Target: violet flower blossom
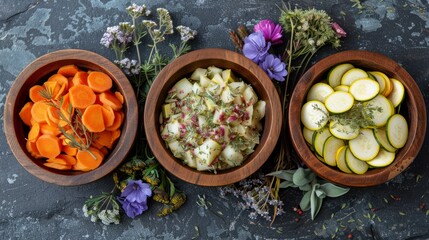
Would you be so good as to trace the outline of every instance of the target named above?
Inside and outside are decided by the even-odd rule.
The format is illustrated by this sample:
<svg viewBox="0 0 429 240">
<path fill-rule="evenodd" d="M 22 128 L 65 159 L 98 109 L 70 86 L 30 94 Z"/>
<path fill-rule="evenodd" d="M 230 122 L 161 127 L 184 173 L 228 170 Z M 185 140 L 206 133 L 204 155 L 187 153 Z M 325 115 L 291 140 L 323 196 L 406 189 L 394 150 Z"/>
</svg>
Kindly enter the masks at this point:
<svg viewBox="0 0 429 240">
<path fill-rule="evenodd" d="M 254 26 L 254 32 L 262 31 L 265 40 L 272 43 L 272 45 L 280 44 L 283 42 L 281 38 L 282 38 L 282 28 L 280 24 L 275 25 L 271 20 L 263 20 Z"/>
<path fill-rule="evenodd" d="M 243 50 L 243 54 L 257 64 L 265 59 L 266 55 L 268 55 L 268 50 L 269 50 L 271 46 L 271 42 L 266 42 L 262 32 L 258 31 L 251 34 L 245 38 L 244 43 Z"/>
<path fill-rule="evenodd" d="M 148 209 L 147 202 L 147 197 L 149 197 L 153 194 L 149 184 L 141 182 L 143 180 L 129 180 L 127 185 L 123 191 L 120 198 L 118 199 L 121 204 L 123 209 L 129 218 L 133 218 L 136 216 L 141 214 Z"/>
<path fill-rule="evenodd" d="M 287 75 L 286 64 L 272 54 L 268 54 L 270 55 L 266 56 L 265 60 L 258 65 L 268 74 L 268 76 L 272 79 L 274 79 L 278 81 L 284 81 L 285 79 L 284 77 Z"/>
</svg>

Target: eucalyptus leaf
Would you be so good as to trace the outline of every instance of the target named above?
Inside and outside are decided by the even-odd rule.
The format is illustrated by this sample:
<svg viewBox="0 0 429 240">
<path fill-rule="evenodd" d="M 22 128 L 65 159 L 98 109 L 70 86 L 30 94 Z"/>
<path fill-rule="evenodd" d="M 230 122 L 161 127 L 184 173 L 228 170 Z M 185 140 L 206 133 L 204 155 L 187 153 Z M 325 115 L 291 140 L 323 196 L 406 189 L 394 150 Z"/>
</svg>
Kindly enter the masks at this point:
<svg viewBox="0 0 429 240">
<path fill-rule="evenodd" d="M 319 198 L 316 193 L 317 189 L 315 188 L 313 188 L 311 192 L 310 200 L 311 212 L 311 217 L 313 221 L 314 219 L 318 213 L 321 208 L 323 202 L 323 198 Z"/>
<path fill-rule="evenodd" d="M 302 198 L 299 205 L 300 205 L 300 208 L 304 211 L 305 211 L 309 210 L 311 206 L 310 205 L 311 191 L 309 191 L 305 193 Z"/>
<path fill-rule="evenodd" d="M 320 186 L 320 187 L 326 194 L 326 196 L 331 197 L 338 197 L 343 195 L 347 193 L 350 189 L 351 188 L 345 188 L 337 186 L 331 183 L 325 183 Z"/>
<path fill-rule="evenodd" d="M 304 168 L 298 168 L 294 174 L 293 175 L 293 183 L 298 186 L 302 186 L 310 182 L 312 180 L 307 179 L 307 174 Z"/>
<path fill-rule="evenodd" d="M 288 181 L 284 181 L 280 183 L 279 187 L 281 188 L 296 187 L 296 185 L 292 182 Z"/>
<path fill-rule="evenodd" d="M 294 175 L 295 170 L 279 170 L 281 171 L 277 171 L 267 174 L 267 176 L 272 176 L 277 177 L 284 180 L 289 181 L 291 182 L 293 178 L 293 173 Z"/>
<path fill-rule="evenodd" d="M 304 186 L 299 186 L 299 189 L 302 191 L 310 191 L 312 189 L 311 185 L 307 183 L 308 184 L 302 185 Z"/>
</svg>

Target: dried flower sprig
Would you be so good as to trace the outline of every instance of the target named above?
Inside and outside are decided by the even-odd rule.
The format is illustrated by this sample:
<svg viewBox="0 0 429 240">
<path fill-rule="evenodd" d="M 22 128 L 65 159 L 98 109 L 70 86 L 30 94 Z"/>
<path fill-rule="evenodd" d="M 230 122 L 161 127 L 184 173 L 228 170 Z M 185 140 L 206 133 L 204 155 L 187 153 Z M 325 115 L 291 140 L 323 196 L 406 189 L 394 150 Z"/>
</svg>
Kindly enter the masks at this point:
<svg viewBox="0 0 429 240">
<path fill-rule="evenodd" d="M 124 72 L 128 77 L 134 88 L 138 102 L 139 116 L 142 116 L 147 94 L 154 79 L 166 64 L 190 50 L 188 42 L 196 36 L 197 32 L 185 26 L 177 26 L 175 29 L 168 9 L 160 8 L 156 9 L 156 22 L 150 19 L 139 20 L 150 16 L 151 11 L 144 5 L 133 4 L 126 9 L 132 21 L 121 23 L 117 26 L 107 28 L 107 32 L 103 36 L 100 43 L 115 52 L 116 59 L 114 61 Z M 115 183 L 115 188 L 121 192 L 126 191 L 128 185 L 143 186 L 150 185 L 152 199 L 163 204 L 158 216 L 164 216 L 180 208 L 186 202 L 186 195 L 175 187 L 174 183 L 152 154 L 147 144 L 143 124 L 140 124 L 137 139 L 134 146 L 135 154 L 123 163 L 113 175 L 113 179 Z M 133 217 L 141 214 L 147 207 L 146 202 L 136 202 L 128 200 L 122 196 L 120 200 L 123 209 L 128 216 Z M 165 41 L 166 36 L 174 33 L 174 28 L 180 35 L 181 40 L 179 45 L 170 44 L 172 51 L 172 57 L 167 57 L 160 53 L 158 45 Z M 143 61 L 140 46 L 145 42 L 150 49 L 148 57 Z M 124 57 L 132 44 L 137 55 L 137 60 Z M 146 191 L 146 196 L 149 196 L 146 186 L 139 188 Z M 149 36 L 148 42 L 144 41 L 144 36 Z M 94 198 L 98 201 L 103 198 Z"/>
<path fill-rule="evenodd" d="M 100 220 L 103 224 L 108 225 L 112 223 L 119 224 L 120 220 L 120 207 L 113 190 L 108 193 L 103 192 L 100 196 L 94 198 L 92 196 L 87 200 L 85 202 L 82 209 L 85 217 L 90 217 L 91 221 L 94 222 Z"/>
</svg>

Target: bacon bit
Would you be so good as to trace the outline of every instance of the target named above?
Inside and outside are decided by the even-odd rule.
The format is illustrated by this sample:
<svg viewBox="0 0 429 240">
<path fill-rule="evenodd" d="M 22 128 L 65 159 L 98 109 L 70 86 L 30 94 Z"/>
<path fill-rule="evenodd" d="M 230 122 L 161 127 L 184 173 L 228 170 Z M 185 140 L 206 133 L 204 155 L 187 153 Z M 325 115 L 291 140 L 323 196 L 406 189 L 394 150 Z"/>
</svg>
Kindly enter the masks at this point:
<svg viewBox="0 0 429 240">
<path fill-rule="evenodd" d="M 209 166 L 212 166 L 219 162 L 219 159 L 220 158 L 216 157 Z"/>
<path fill-rule="evenodd" d="M 227 122 L 230 123 L 235 121 L 239 118 L 235 115 L 230 115 L 232 116 L 228 117 Z"/>
<path fill-rule="evenodd" d="M 232 140 L 236 138 L 236 135 L 234 134 L 230 134 L 229 136 L 231 140 Z"/>
<path fill-rule="evenodd" d="M 223 126 L 220 126 L 219 128 L 219 132 L 220 136 L 224 136 L 225 134 L 225 130 Z"/>
<path fill-rule="evenodd" d="M 181 116 L 182 119 L 185 118 L 185 115 L 182 111 Z"/>
<path fill-rule="evenodd" d="M 166 139 L 170 136 L 168 134 L 164 134 L 160 136 L 164 139 Z"/>
<path fill-rule="evenodd" d="M 193 124 L 197 124 L 197 116 L 198 115 L 194 114 L 191 119 L 191 120 Z"/>
<path fill-rule="evenodd" d="M 245 121 L 250 119 L 250 116 L 248 112 L 245 112 L 243 115 L 242 119 Z"/>
<path fill-rule="evenodd" d="M 186 126 L 183 124 L 181 124 L 180 128 L 181 134 L 180 132 L 180 137 L 184 137 L 186 133 Z"/>
<path fill-rule="evenodd" d="M 219 119 L 221 122 L 225 120 L 225 112 L 221 112 L 220 116 L 219 114 Z"/>
</svg>

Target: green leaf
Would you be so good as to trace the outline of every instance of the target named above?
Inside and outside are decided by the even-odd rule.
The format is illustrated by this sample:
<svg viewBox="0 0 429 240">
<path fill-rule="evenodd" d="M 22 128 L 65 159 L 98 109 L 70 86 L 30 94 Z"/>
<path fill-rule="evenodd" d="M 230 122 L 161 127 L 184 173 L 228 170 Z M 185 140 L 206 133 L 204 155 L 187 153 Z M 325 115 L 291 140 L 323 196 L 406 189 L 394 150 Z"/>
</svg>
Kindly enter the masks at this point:
<svg viewBox="0 0 429 240">
<path fill-rule="evenodd" d="M 317 191 L 314 187 L 313 190 L 311 192 L 310 204 L 311 208 L 311 217 L 313 221 L 320 210 L 322 205 L 323 199 L 324 198 L 321 198 L 317 197 L 316 192 Z"/>
<path fill-rule="evenodd" d="M 298 168 L 293 175 L 293 180 L 294 184 L 298 186 L 302 186 L 306 184 L 311 182 L 315 177 L 314 173 L 312 173 L 310 169 Z"/>
<path fill-rule="evenodd" d="M 309 191 L 305 193 L 301 200 L 299 206 L 300 204 L 300 208 L 304 211 L 305 211 L 309 210 L 311 206 L 310 205 L 311 191 Z"/>
<path fill-rule="evenodd" d="M 277 177 L 284 180 L 292 182 L 294 172 L 296 171 L 292 170 L 279 170 L 281 171 L 277 171 L 267 174 L 267 176 L 272 176 Z"/>
<path fill-rule="evenodd" d="M 294 182 L 284 181 L 280 183 L 279 188 L 284 188 L 293 187 L 297 187 L 292 183 Z"/>
<path fill-rule="evenodd" d="M 299 189 L 302 191 L 310 191 L 312 187 L 311 186 L 310 184 L 306 184 L 302 186 L 299 186 Z"/>
<path fill-rule="evenodd" d="M 322 184 L 320 187 L 326 194 L 329 197 L 338 197 L 343 195 L 347 193 L 350 189 L 351 188 L 345 188 L 337 186 L 331 183 L 324 183 L 326 184 Z"/>
</svg>

